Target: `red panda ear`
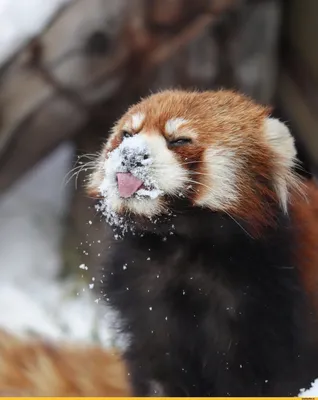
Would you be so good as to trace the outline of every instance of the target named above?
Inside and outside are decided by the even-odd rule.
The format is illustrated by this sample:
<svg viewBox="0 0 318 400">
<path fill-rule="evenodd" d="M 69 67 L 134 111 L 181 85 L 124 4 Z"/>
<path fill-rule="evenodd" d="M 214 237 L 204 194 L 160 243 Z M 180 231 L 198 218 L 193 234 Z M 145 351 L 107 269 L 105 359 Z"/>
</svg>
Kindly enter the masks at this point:
<svg viewBox="0 0 318 400">
<path fill-rule="evenodd" d="M 290 189 L 300 186 L 298 180 L 293 172 L 293 168 L 297 160 L 296 157 L 297 154 L 293 138 L 287 126 L 276 118 L 268 118 L 265 120 L 264 131 L 265 137 L 269 146 L 275 157 L 273 161 L 274 167 L 274 172 L 275 188 L 282 207 L 285 212 L 287 212 L 288 200 Z"/>
<path fill-rule="evenodd" d="M 265 121 L 265 135 L 273 151 L 278 155 L 284 159 L 283 161 L 287 163 L 291 163 L 292 166 L 296 156 L 296 150 L 293 138 L 287 126 L 276 118 L 267 118 Z"/>
</svg>

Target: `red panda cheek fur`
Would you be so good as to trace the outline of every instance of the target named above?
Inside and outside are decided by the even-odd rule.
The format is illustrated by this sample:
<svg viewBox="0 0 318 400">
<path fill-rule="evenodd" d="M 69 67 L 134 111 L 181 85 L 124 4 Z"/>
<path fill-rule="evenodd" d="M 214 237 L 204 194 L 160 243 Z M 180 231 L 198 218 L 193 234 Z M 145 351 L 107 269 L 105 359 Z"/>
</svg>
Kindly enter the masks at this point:
<svg viewBox="0 0 318 400">
<path fill-rule="evenodd" d="M 107 157 L 108 153 L 109 153 L 119 146 L 122 141 L 122 138 L 120 133 L 116 131 L 115 131 L 109 139 L 106 146 L 105 145 L 104 156 Z"/>
<path fill-rule="evenodd" d="M 200 194 L 205 188 L 202 177 L 204 173 L 203 162 L 204 147 L 195 144 L 191 144 L 172 150 L 176 155 L 178 160 L 184 169 L 188 171 L 188 175 L 187 196 L 194 206 L 196 201 L 196 200 Z"/>
</svg>

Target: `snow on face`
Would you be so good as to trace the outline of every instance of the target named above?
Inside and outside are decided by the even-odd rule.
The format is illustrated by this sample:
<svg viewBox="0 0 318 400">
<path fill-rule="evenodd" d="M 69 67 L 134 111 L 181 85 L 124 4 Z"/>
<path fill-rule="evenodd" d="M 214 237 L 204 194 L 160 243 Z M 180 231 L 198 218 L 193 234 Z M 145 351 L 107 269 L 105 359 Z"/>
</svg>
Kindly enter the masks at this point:
<svg viewBox="0 0 318 400">
<path fill-rule="evenodd" d="M 186 179 L 186 172 L 180 165 L 172 152 L 168 149 L 164 138 L 159 135 L 149 135 L 141 133 L 130 137 L 124 138 L 120 145 L 109 153 L 103 165 L 103 179 L 99 187 L 102 199 L 98 209 L 103 214 L 110 225 L 122 228 L 123 232 L 127 229 L 125 215 L 131 213 L 151 219 L 159 214 L 166 213 L 164 195 L 179 195 Z"/>
<path fill-rule="evenodd" d="M 100 187 L 101 194 L 106 197 L 110 192 L 112 190 L 116 191 L 119 196 L 116 176 L 117 173 L 130 173 L 143 182 L 143 187 L 136 191 L 136 197 L 147 197 L 154 199 L 163 193 L 158 186 L 158 183 L 155 177 L 152 173 L 151 167 L 153 163 L 153 160 L 150 155 L 149 147 L 145 139 L 142 135 L 136 135 L 132 137 L 125 138 L 119 146 L 110 153 L 104 165 L 105 175 L 104 180 Z"/>
</svg>

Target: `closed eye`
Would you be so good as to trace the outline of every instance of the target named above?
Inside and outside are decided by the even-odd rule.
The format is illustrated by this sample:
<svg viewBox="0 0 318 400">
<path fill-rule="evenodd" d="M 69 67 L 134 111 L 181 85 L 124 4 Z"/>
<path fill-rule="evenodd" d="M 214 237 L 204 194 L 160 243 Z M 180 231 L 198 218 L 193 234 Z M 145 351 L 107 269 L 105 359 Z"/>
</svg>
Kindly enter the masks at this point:
<svg viewBox="0 0 318 400">
<path fill-rule="evenodd" d="M 125 130 L 124 129 L 121 133 L 123 138 L 128 138 L 132 136 L 132 133 L 129 132 Z"/>
<path fill-rule="evenodd" d="M 179 138 L 177 139 L 168 141 L 169 146 L 175 147 L 180 146 L 186 145 L 192 143 L 192 140 L 189 138 Z"/>
</svg>

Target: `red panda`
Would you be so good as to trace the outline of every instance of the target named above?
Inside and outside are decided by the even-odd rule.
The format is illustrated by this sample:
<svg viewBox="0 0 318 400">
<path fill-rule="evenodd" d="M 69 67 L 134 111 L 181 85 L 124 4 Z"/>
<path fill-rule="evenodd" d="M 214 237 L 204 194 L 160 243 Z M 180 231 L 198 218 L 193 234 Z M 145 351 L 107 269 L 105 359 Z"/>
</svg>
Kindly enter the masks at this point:
<svg viewBox="0 0 318 400">
<path fill-rule="evenodd" d="M 98 347 L 47 343 L 39 339 L 21 339 L 0 330 L 0 396 L 31 397 L 38 397 L 55 396 L 59 397 L 80 396 L 87 397 L 91 396 L 100 397 L 104 396 L 115 397 L 126 397 L 131 395 L 127 377 L 127 372 L 118 354 L 111 350 L 107 351 Z"/>
<path fill-rule="evenodd" d="M 112 244 L 105 271 L 104 295 L 119 313 L 123 331 L 129 338 L 124 356 L 134 394 L 140 396 L 160 394 L 166 396 L 294 396 L 318 376 L 317 294 L 318 244 L 318 192 L 314 184 L 302 182 L 295 172 L 297 161 L 294 141 L 286 125 L 270 115 L 270 110 L 237 93 L 226 91 L 205 92 L 163 91 L 146 98 L 130 108 L 116 124 L 97 161 L 88 186 L 88 193 L 98 199 L 98 209 L 115 231 L 117 240 Z"/>
</svg>

